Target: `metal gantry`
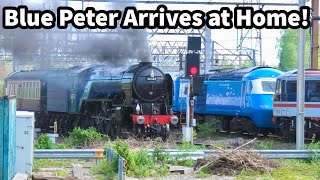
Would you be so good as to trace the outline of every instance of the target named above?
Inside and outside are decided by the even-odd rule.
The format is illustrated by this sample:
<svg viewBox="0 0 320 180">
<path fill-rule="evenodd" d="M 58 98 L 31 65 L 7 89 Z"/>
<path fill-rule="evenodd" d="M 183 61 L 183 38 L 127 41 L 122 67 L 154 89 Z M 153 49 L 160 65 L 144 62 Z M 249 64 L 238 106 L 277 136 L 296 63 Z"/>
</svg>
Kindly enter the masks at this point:
<svg viewBox="0 0 320 180">
<path fill-rule="evenodd" d="M 232 64 L 236 66 L 240 64 L 246 64 L 245 61 L 250 61 L 253 65 L 256 63 L 255 48 L 242 47 L 235 50 L 229 50 L 225 48 L 215 49 L 215 45 L 219 45 L 211 39 L 211 30 L 206 28 L 200 29 L 183 29 L 148 29 L 148 42 L 151 53 L 151 61 L 157 66 L 166 71 L 177 71 L 181 65 L 181 56 L 186 55 L 187 40 L 187 36 L 201 36 L 203 44 L 201 54 L 202 72 L 214 68 L 219 68 L 219 64 L 226 64 L 224 61 L 228 64 Z M 104 37 L 120 34 L 126 30 L 118 29 L 113 30 L 109 29 L 84 29 L 80 30 L 70 26 L 67 30 L 54 29 L 41 31 L 42 37 L 38 44 L 40 48 L 33 52 L 25 53 L 22 55 L 18 56 L 13 52 L 14 70 L 21 70 L 27 67 L 36 68 L 44 68 L 48 66 L 63 67 L 67 67 L 80 64 L 89 64 L 95 61 L 95 56 L 91 54 L 84 56 L 80 52 L 79 44 L 85 43 L 97 37 L 106 36 Z M 254 2 L 250 2 L 241 0 L 228 2 L 213 1 L 209 0 L 205 1 L 175 1 L 171 0 L 161 1 L 154 1 L 150 0 L 146 1 L 135 0 L 134 4 L 159 4 L 192 5 L 207 5 L 262 6 L 297 6 L 297 3 L 288 2 L 274 3 L 258 1 Z M 50 2 L 55 3 L 59 2 L 62 5 L 68 5 L 72 2 L 81 3 L 81 7 L 84 8 L 86 3 L 93 3 L 97 2 L 110 3 L 114 3 L 114 0 L 89 0 L 48 0 L 46 3 Z M 8 57 L 12 51 L 0 51 L 3 56 Z M 2 39 L 7 45 L 11 45 L 5 35 Z M 49 4 L 45 4 L 43 8 L 48 7 L 53 8 Z M 128 1 L 120 1 L 116 3 L 128 3 Z M 179 40 L 174 39 L 180 36 Z M 6 59 L 0 57 L 0 60 Z M 241 38 L 247 38 L 243 36 Z M 22 0 L 21 3 L 25 2 Z M 261 32 L 260 37 L 261 40 Z"/>
</svg>

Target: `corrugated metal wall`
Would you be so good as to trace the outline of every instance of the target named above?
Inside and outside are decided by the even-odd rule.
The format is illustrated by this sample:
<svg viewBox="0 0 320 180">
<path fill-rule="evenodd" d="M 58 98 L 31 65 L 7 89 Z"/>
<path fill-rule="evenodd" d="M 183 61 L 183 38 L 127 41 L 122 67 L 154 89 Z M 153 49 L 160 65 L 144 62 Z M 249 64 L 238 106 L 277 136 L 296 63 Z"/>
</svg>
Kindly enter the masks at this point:
<svg viewBox="0 0 320 180">
<path fill-rule="evenodd" d="M 14 98 L 6 98 L 8 97 L 1 98 L 0 96 L 0 178 L 2 177 L 3 180 L 12 180 L 15 174 L 15 169 L 16 149 L 16 99 Z"/>
</svg>

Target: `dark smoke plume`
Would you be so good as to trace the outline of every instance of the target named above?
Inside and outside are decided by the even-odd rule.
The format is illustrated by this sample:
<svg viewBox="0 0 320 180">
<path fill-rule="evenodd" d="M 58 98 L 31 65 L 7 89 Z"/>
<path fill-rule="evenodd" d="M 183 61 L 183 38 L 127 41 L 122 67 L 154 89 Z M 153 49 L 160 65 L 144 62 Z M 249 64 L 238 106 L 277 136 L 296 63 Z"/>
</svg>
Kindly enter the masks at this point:
<svg viewBox="0 0 320 180">
<path fill-rule="evenodd" d="M 66 64 L 71 63 L 74 65 L 81 65 L 81 63 L 75 64 L 79 59 L 84 59 L 91 60 L 90 63 L 95 61 L 117 67 L 128 64 L 129 60 L 146 61 L 150 61 L 151 56 L 148 43 L 146 30 L 124 30 L 119 28 L 119 34 L 101 34 L 91 33 L 83 35 L 75 35 L 75 34 L 67 36 L 63 33 L 55 33 L 58 29 L 48 30 L 23 30 L 19 29 L 11 30 L 0 30 L 7 40 L 3 46 L 5 49 L 10 51 L 14 54 L 15 60 L 19 60 L 18 64 L 26 63 L 26 61 L 31 62 L 33 66 L 46 69 L 57 64 L 56 61 L 60 61 L 63 57 Z M 34 1 L 26 0 L 1 0 L 2 2 L 0 6 L 17 6 L 22 4 L 27 5 L 29 9 L 39 9 L 37 10 L 52 9 L 55 13 L 58 6 L 64 6 L 66 2 L 50 0 L 44 0 L 40 3 L 35 4 Z M 130 1 L 127 3 L 119 3 L 115 0 L 107 9 L 117 9 L 123 11 L 126 6 L 134 6 L 134 0 Z M 76 48 L 63 49 L 63 45 L 69 45 L 76 42 L 79 44 L 71 46 Z M 62 57 L 55 54 L 49 54 L 54 50 L 61 53 Z"/>
</svg>

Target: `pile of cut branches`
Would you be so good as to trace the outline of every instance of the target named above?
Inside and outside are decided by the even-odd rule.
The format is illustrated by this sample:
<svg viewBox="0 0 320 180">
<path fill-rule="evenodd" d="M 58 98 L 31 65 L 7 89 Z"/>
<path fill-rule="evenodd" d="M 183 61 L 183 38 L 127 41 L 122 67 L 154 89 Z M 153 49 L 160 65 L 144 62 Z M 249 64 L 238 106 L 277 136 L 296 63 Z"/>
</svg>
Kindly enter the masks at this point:
<svg viewBox="0 0 320 180">
<path fill-rule="evenodd" d="M 264 157 L 260 154 L 255 152 L 251 152 L 238 150 L 236 150 L 245 145 L 249 144 L 249 142 L 231 151 L 220 150 L 220 154 L 216 155 L 209 156 L 204 159 L 198 159 L 194 167 L 196 173 L 202 170 L 202 169 L 206 169 L 206 172 L 211 174 L 218 175 L 223 175 L 232 176 L 236 175 L 240 173 L 244 170 L 251 171 L 257 171 L 262 172 L 271 171 L 279 165 L 272 160 Z"/>
</svg>

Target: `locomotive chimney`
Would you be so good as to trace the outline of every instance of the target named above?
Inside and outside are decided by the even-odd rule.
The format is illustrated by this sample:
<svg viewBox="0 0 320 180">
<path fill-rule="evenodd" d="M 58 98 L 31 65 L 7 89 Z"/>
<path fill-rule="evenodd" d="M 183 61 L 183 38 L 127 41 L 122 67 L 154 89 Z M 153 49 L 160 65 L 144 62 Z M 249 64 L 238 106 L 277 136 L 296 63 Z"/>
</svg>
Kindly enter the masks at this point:
<svg viewBox="0 0 320 180">
<path fill-rule="evenodd" d="M 145 66 L 152 66 L 152 62 L 139 62 L 140 65 Z"/>
</svg>

